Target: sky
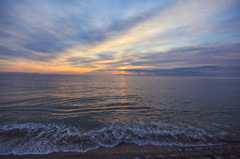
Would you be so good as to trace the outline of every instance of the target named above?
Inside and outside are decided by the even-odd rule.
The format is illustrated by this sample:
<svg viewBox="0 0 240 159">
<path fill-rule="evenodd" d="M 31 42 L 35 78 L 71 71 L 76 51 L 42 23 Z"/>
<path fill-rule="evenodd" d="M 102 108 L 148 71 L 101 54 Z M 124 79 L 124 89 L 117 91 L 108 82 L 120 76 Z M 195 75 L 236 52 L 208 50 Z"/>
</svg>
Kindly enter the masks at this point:
<svg viewBox="0 0 240 159">
<path fill-rule="evenodd" d="M 240 76 L 240 0 L 130 0 L 54 0 L 0 0 L 0 72 L 23 72 L 32 73 L 65 74 L 110 75 L 142 75 L 185 76 Z"/>
</svg>

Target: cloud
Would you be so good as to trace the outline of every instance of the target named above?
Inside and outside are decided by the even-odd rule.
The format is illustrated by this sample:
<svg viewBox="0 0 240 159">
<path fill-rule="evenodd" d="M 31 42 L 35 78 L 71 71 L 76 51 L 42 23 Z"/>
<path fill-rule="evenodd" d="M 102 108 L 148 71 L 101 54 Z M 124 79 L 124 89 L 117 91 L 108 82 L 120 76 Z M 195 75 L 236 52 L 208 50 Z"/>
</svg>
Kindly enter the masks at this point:
<svg viewBox="0 0 240 159">
<path fill-rule="evenodd" d="M 162 6 L 158 6 L 150 10 L 146 10 L 136 15 L 127 18 L 121 17 L 116 22 L 112 19 L 105 25 L 100 25 L 94 21 L 100 12 L 104 16 L 109 16 L 104 14 L 104 6 L 94 6 L 95 1 L 90 5 L 75 1 L 71 3 L 67 3 L 64 1 L 38 1 L 34 2 L 26 1 L 17 2 L 19 1 L 7 2 L 4 1 L 0 3 L 5 6 L 1 11 L 0 15 L 1 21 L 1 30 L 0 34 L 2 39 L 1 43 L 6 47 L 11 48 L 15 46 L 9 46 L 6 41 L 17 44 L 14 49 L 18 49 L 27 50 L 28 54 L 32 54 L 32 56 L 36 56 L 35 60 L 39 59 L 44 60 L 38 54 L 34 54 L 35 51 L 46 55 L 43 56 L 50 56 L 46 60 L 55 57 L 67 48 L 75 46 L 91 45 L 111 39 L 116 34 L 122 34 L 133 27 L 137 24 L 155 15 L 160 10 Z M 92 14 L 92 9 L 96 9 L 94 14 Z M 22 54 L 21 50 L 18 54 Z M 107 18 L 102 18 L 106 21 Z M 52 55 L 56 53 L 56 56 Z M 28 59 L 28 56 L 24 57 Z"/>
<path fill-rule="evenodd" d="M 125 56 L 118 56 L 119 52 L 109 52 L 99 53 L 93 56 L 81 56 L 71 57 L 66 60 L 71 65 L 75 67 L 90 68 L 108 69 L 109 68 L 113 69 L 121 67 L 134 68 L 146 68 L 150 69 L 157 68 L 163 68 L 170 69 L 172 68 L 202 66 L 206 65 L 209 66 L 227 66 L 231 65 L 234 66 L 238 66 L 240 61 L 240 54 L 239 56 L 240 48 L 240 43 L 234 44 L 224 44 L 226 45 L 215 43 L 217 44 L 203 44 L 192 46 L 186 46 L 178 48 L 173 48 L 169 50 L 161 52 L 143 52 L 145 53 L 135 51 L 134 53 L 128 54 L 128 50 L 122 54 Z"/>
<path fill-rule="evenodd" d="M 117 52 L 101 52 L 103 53 L 99 53 L 94 56 L 90 56 L 88 57 L 84 56 L 70 57 L 66 60 L 67 63 L 75 67 L 90 68 L 97 68 L 99 64 L 100 65 L 105 65 L 109 63 L 109 61 L 115 60 L 115 54 L 116 56 Z"/>
<path fill-rule="evenodd" d="M 140 54 L 140 55 L 137 60 L 131 62 L 130 65 L 143 65 L 148 66 L 146 65 L 156 66 L 165 65 L 168 63 L 181 63 L 186 66 L 201 65 L 236 65 L 240 60 L 240 54 L 239 56 L 240 48 L 240 44 L 238 43 L 239 44 L 224 45 L 220 44 L 210 45 L 204 44 L 197 46 L 191 46 L 178 48 L 174 48 L 164 52 L 159 52 Z"/>
<path fill-rule="evenodd" d="M 144 73 L 144 75 L 148 75 L 167 76 L 233 76 L 240 77 L 240 67 L 228 67 L 210 66 L 203 66 L 201 67 L 183 68 L 168 69 L 164 69 L 146 70 L 139 70 L 135 69 L 131 70 L 125 70 L 123 71 L 131 72 L 139 74 Z"/>
<path fill-rule="evenodd" d="M 21 66 L 22 72 L 29 69 L 33 63 L 37 66 L 33 68 L 39 71 L 49 70 L 58 71 L 60 67 L 63 71 L 77 72 L 81 72 L 101 70 L 117 70 L 121 67 L 128 69 L 150 69 L 155 70 L 160 69 L 191 68 L 203 66 L 215 66 L 219 67 L 230 66 L 238 67 L 239 59 L 239 47 L 240 33 L 239 12 L 240 6 L 237 1 L 190 1 L 116 1 L 112 2 L 108 1 L 67 1 L 63 0 L 55 1 L 47 1 L 43 0 L 31 1 L 26 0 L 20 1 L 15 0 L 11 1 L 2 0 L 0 4 L 0 62 L 5 64 L 2 70 L 9 68 L 13 70 L 20 70 L 16 67 Z"/>
</svg>

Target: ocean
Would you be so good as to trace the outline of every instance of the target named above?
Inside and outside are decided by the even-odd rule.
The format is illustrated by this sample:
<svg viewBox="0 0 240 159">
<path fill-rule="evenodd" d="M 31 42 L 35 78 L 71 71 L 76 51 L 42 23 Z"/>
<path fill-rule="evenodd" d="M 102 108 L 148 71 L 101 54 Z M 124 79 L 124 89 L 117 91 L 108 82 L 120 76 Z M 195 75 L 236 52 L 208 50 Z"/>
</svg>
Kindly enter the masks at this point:
<svg viewBox="0 0 240 159">
<path fill-rule="evenodd" d="M 150 144 L 157 146 L 187 146 L 218 145 L 232 143 L 240 143 L 240 78 L 204 77 L 170 77 L 148 76 L 97 76 L 63 75 L 19 74 L 0 74 L 0 155 L 4 155 L 13 154 L 17 155 L 32 154 L 46 154 L 54 152 L 85 152 L 102 147 L 113 147 L 122 143 L 133 143 L 141 146 Z"/>
</svg>

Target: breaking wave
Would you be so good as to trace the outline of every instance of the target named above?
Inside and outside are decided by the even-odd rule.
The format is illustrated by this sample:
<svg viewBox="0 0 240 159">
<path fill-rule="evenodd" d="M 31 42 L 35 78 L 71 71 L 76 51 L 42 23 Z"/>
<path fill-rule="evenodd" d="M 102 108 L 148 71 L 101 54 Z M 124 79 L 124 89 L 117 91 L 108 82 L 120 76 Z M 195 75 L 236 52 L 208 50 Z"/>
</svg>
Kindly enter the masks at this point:
<svg viewBox="0 0 240 159">
<path fill-rule="evenodd" d="M 163 145 L 191 146 L 198 145 L 206 145 L 228 143 L 240 143 L 239 135 L 232 133 L 230 135 L 229 131 L 220 130 L 216 127 L 212 127 L 208 129 L 199 128 L 186 124 L 182 124 L 176 125 L 158 122 L 149 124 L 143 123 L 132 125 L 125 123 L 113 123 L 100 129 L 88 131 L 80 130 L 75 127 L 68 126 L 63 124 L 55 124 L 51 123 L 47 124 L 34 123 L 16 124 L 6 125 L 0 126 L 0 154 L 3 155 L 13 154 L 17 155 L 32 154 L 45 154 L 53 152 L 84 152 L 101 147 L 112 147 L 122 143 L 134 143 L 140 146 L 150 144 L 158 146 Z"/>
</svg>

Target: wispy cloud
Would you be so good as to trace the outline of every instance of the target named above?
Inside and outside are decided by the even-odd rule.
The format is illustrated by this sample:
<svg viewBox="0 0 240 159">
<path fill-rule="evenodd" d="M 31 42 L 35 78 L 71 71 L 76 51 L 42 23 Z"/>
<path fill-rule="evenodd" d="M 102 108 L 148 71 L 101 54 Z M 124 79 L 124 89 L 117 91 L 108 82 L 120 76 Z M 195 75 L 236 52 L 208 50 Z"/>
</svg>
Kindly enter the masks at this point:
<svg viewBox="0 0 240 159">
<path fill-rule="evenodd" d="M 206 1 L 193 1 L 189 0 L 183 1 L 163 1 L 159 2 L 155 1 L 93 1 L 89 2 L 83 1 L 47 1 L 43 0 L 31 1 L 26 0 L 20 1 L 15 0 L 11 1 L 3 0 L 0 4 L 0 63 L 1 67 L 0 71 L 39 72 L 47 72 L 57 73 L 64 72 L 75 73 L 100 72 L 104 73 L 104 70 L 116 71 L 121 67 L 127 69 L 140 69 L 144 70 L 157 69 L 193 68 L 203 66 L 234 67 L 239 68 L 239 58 L 240 25 L 239 21 L 240 15 L 239 11 L 240 7 L 240 3 L 236 0 L 218 1 L 220 0 Z"/>
</svg>

